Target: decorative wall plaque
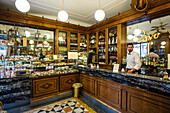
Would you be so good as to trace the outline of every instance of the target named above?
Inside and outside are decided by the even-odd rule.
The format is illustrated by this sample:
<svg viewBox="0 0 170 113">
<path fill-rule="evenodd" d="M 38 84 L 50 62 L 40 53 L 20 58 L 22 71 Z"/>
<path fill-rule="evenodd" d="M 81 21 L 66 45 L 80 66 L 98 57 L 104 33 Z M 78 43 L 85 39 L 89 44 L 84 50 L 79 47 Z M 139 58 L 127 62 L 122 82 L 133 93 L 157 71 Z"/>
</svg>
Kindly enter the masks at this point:
<svg viewBox="0 0 170 113">
<path fill-rule="evenodd" d="M 148 10 L 150 5 L 150 0 L 132 0 L 131 8 L 138 12 L 144 12 Z"/>
</svg>

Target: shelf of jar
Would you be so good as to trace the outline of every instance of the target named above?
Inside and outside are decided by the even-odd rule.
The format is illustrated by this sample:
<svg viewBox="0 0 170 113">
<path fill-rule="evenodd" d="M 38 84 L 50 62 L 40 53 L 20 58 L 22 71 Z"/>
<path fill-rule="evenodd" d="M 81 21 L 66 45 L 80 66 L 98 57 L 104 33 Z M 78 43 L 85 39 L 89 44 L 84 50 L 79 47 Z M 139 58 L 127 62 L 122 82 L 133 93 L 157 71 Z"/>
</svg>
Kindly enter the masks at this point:
<svg viewBox="0 0 170 113">
<path fill-rule="evenodd" d="M 107 44 L 110 45 L 117 45 L 117 43 L 113 43 L 115 44 Z"/>
<path fill-rule="evenodd" d="M 68 45 L 59 45 L 59 47 L 66 47 Z"/>
</svg>

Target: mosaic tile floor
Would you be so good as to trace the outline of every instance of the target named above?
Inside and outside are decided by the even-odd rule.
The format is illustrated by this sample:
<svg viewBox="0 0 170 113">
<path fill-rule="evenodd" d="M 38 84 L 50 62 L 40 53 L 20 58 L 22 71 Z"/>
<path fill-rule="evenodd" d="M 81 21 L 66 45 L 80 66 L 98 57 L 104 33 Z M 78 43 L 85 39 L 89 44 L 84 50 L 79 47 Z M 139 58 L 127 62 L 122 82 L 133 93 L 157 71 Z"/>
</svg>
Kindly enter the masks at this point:
<svg viewBox="0 0 170 113">
<path fill-rule="evenodd" d="M 89 107 L 87 105 L 77 98 L 70 98 L 59 102 L 48 105 L 35 109 L 25 112 L 23 113 L 97 113 Z"/>
</svg>

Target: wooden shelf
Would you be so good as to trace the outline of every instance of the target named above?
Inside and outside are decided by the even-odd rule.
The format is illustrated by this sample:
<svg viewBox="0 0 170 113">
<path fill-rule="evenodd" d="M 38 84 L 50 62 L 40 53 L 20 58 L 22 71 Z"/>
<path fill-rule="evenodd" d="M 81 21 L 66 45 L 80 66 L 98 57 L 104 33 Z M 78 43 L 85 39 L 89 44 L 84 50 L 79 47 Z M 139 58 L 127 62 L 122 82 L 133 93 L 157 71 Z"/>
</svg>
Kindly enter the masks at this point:
<svg viewBox="0 0 170 113">
<path fill-rule="evenodd" d="M 96 47 L 89 47 L 89 49 L 96 49 Z"/>
</svg>

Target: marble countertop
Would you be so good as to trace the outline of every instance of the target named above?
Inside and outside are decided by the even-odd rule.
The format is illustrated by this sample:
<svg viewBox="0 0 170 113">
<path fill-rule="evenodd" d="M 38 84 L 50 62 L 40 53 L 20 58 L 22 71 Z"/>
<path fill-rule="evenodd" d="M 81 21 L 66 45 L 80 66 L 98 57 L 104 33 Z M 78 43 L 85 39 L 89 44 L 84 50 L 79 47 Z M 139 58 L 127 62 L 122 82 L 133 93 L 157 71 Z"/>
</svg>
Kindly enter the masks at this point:
<svg viewBox="0 0 170 113">
<path fill-rule="evenodd" d="M 90 67 L 80 65 L 80 67 L 83 67 L 96 70 L 103 71 L 111 73 L 120 74 L 127 76 L 138 77 L 140 78 L 152 80 L 161 82 L 170 83 L 170 80 L 165 80 L 163 79 L 164 78 L 151 76 L 139 74 L 127 73 L 125 72 L 123 73 L 119 71 L 120 72 L 113 72 L 112 70 L 97 68 L 88 68 Z"/>
<path fill-rule="evenodd" d="M 138 74 L 124 73 L 119 73 L 121 72 L 116 73 L 111 70 L 103 69 L 98 69 L 81 66 L 76 67 L 79 69 L 80 73 L 82 73 L 93 76 L 102 78 L 103 79 L 109 80 L 115 82 L 129 86 L 148 91 L 160 94 L 167 96 L 170 96 L 170 81 L 161 79 L 162 78 Z"/>
</svg>

